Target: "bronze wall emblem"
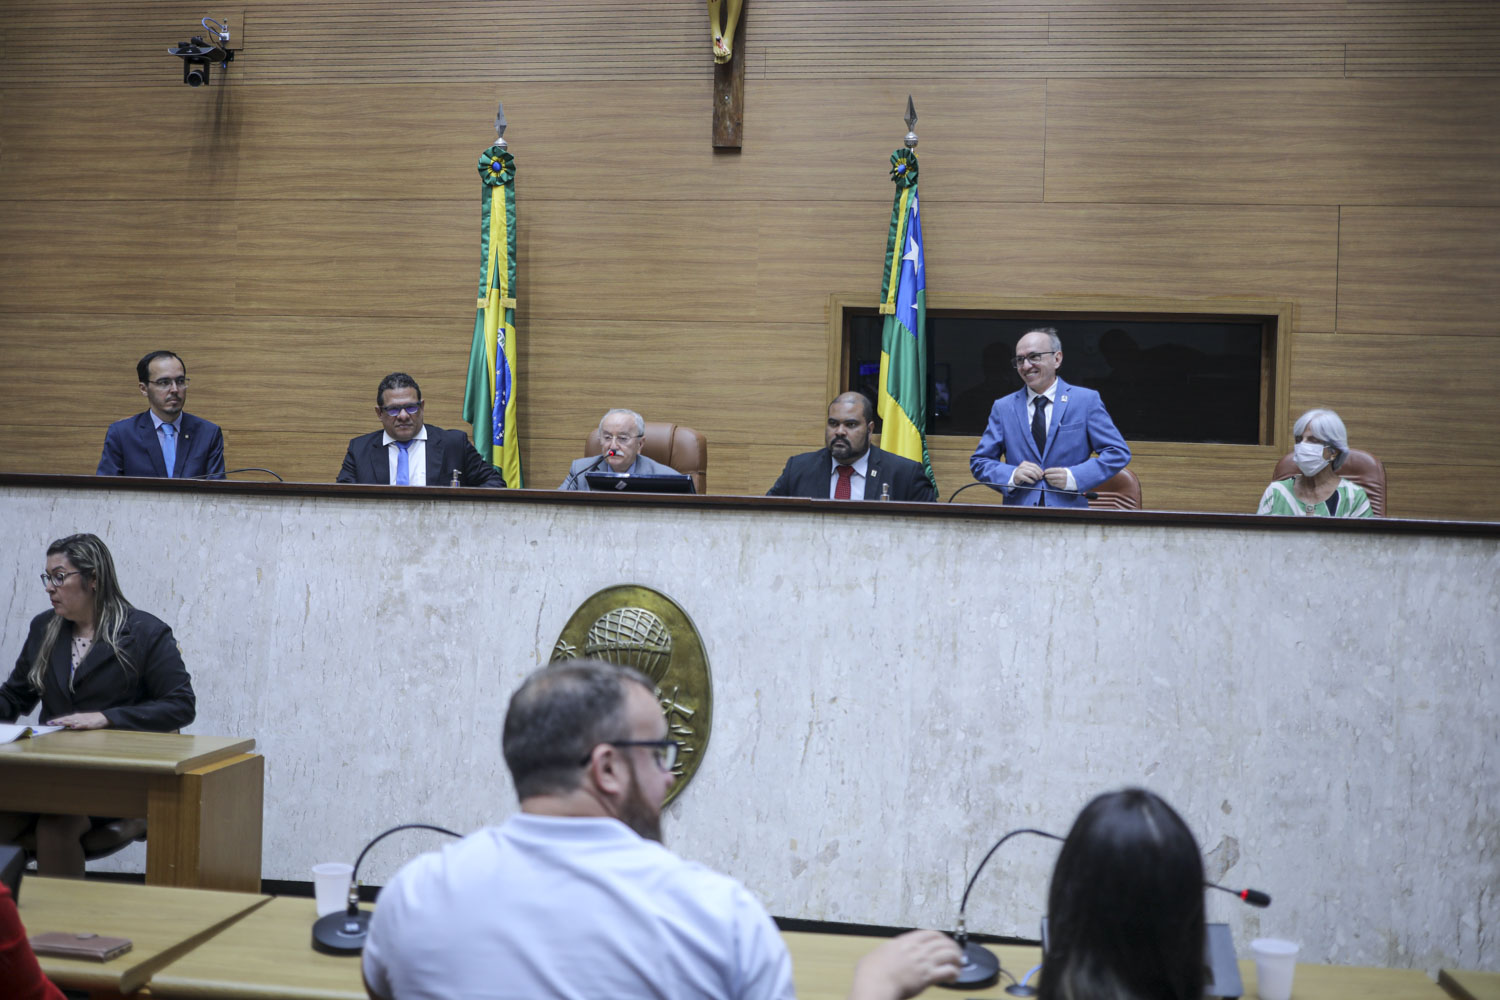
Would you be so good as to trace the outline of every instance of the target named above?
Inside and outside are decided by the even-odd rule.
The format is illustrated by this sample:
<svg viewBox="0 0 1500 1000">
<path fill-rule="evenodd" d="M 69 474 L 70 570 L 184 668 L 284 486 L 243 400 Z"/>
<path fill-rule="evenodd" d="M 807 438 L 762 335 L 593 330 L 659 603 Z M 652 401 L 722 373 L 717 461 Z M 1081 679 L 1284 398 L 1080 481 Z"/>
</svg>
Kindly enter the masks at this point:
<svg viewBox="0 0 1500 1000">
<path fill-rule="evenodd" d="M 671 802 L 689 783 L 704 755 L 711 731 L 712 707 L 711 677 L 703 643 L 688 614 L 669 597 L 642 585 L 618 585 L 598 592 L 586 600 L 567 621 L 554 647 L 551 661 L 584 657 L 601 659 L 638 669 L 654 682 L 668 725 L 669 736 L 683 744 L 675 770 L 678 777 L 665 802 Z"/>
</svg>

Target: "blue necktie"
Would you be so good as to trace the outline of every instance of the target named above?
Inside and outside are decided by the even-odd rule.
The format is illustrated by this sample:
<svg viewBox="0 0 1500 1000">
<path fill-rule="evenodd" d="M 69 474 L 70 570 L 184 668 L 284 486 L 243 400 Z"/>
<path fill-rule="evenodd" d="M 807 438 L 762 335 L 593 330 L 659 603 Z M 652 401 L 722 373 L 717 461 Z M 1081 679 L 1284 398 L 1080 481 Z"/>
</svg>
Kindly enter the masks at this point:
<svg viewBox="0 0 1500 1000">
<path fill-rule="evenodd" d="M 176 427 L 170 423 L 163 423 L 160 427 L 163 435 L 162 448 L 167 477 L 173 477 L 175 468 L 176 450 Z"/>
<path fill-rule="evenodd" d="M 397 442 L 399 450 L 397 456 L 397 485 L 410 485 L 409 456 L 408 452 L 411 442 Z"/>
</svg>

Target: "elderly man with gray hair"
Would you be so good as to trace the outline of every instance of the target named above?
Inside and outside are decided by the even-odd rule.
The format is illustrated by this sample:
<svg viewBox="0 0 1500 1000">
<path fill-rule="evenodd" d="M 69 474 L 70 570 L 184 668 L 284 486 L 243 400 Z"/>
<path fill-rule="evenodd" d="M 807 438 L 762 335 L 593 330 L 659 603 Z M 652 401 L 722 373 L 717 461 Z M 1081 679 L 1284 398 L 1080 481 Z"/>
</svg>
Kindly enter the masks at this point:
<svg viewBox="0 0 1500 1000">
<path fill-rule="evenodd" d="M 635 475 L 679 476 L 679 471 L 640 454 L 645 432 L 645 423 L 641 415 L 631 410 L 616 408 L 608 411 L 599 423 L 600 438 L 604 450 L 602 455 L 581 457 L 572 463 L 567 477 L 560 486 L 561 490 L 587 491 L 591 488 L 585 474 L 595 471 Z"/>
<path fill-rule="evenodd" d="M 1337 475 L 1350 451 L 1345 425 L 1334 411 L 1327 409 L 1313 409 L 1303 414 L 1294 424 L 1294 459 L 1300 472 L 1289 478 L 1271 483 L 1262 496 L 1257 513 L 1270 515 L 1323 516 L 1361 518 L 1374 516 L 1368 496 L 1361 486 Z"/>
</svg>

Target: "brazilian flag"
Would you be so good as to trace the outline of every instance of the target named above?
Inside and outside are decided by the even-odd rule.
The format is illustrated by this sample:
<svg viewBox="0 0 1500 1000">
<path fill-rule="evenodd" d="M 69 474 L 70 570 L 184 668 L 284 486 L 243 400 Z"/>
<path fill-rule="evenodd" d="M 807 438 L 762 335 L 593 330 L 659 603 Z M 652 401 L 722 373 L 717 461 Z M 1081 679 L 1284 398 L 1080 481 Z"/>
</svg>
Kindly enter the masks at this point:
<svg viewBox="0 0 1500 1000">
<path fill-rule="evenodd" d="M 890 227 L 880 310 L 884 318 L 878 388 L 877 411 L 882 421 L 881 449 L 922 464 L 928 480 L 937 488 L 925 440 L 927 405 L 927 342 L 925 332 L 925 256 L 920 222 L 916 153 L 906 148 L 891 154 L 891 176 L 897 187 Z"/>
<path fill-rule="evenodd" d="M 481 154 L 478 167 L 482 182 L 480 275 L 476 314 L 462 417 L 472 425 L 476 451 L 500 470 L 508 487 L 520 488 L 523 484 L 516 414 L 517 334 L 515 326 L 516 237 L 514 191 L 515 162 L 512 155 L 497 144 Z"/>
</svg>

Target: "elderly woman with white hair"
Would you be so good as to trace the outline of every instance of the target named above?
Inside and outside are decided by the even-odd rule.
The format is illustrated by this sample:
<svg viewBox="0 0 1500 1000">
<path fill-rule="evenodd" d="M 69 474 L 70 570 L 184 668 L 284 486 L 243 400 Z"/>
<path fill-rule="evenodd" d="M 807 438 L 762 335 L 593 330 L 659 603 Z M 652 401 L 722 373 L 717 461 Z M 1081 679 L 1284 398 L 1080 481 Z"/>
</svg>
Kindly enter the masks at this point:
<svg viewBox="0 0 1500 1000">
<path fill-rule="evenodd" d="M 1258 514 L 1303 516 L 1372 517 L 1373 513 L 1368 496 L 1362 486 L 1338 476 L 1337 472 L 1350 452 L 1345 425 L 1333 410 L 1313 409 L 1303 414 L 1294 425 L 1294 459 L 1300 472 L 1287 479 L 1273 482 L 1265 490 L 1257 510 Z"/>
</svg>

